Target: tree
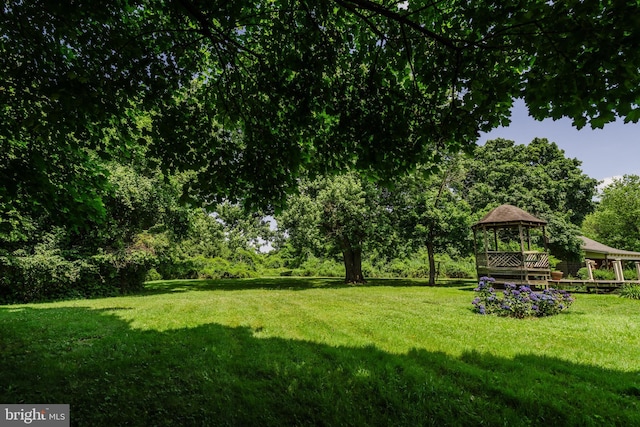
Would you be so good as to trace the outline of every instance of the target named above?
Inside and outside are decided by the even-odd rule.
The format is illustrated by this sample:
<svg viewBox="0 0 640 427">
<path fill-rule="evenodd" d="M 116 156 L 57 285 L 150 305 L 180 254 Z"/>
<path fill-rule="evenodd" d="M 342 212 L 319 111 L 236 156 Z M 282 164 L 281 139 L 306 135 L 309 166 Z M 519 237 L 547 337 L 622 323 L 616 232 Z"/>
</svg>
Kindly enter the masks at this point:
<svg viewBox="0 0 640 427">
<path fill-rule="evenodd" d="M 599 201 L 594 212 L 586 217 L 582 230 L 586 236 L 616 248 L 634 251 L 640 251 L 640 227 L 638 221 L 640 217 L 640 175 L 626 175 L 620 179 L 615 180 L 603 189 Z"/>
<path fill-rule="evenodd" d="M 0 150 L 0 203 L 3 232 L 18 239 L 30 216 L 67 210 L 55 218 L 80 226 L 87 217 L 105 218 L 100 196 L 109 184 L 99 166 L 86 155 L 88 148 L 106 157 L 130 150 L 136 144 L 148 145 L 167 171 L 194 170 L 202 172 L 190 190 L 202 203 L 237 197 L 252 205 L 272 207 L 297 185 L 297 178 L 305 173 L 343 172 L 354 167 L 379 180 L 389 179 L 419 163 L 438 163 L 440 155 L 476 141 L 478 133 L 507 122 L 513 97 L 523 97 L 535 118 L 568 116 L 576 126 L 601 126 L 619 115 L 635 123 L 640 117 L 637 101 L 640 89 L 639 13 L 638 2 L 590 1 L 449 1 L 413 0 L 403 5 L 365 0 L 252 1 L 122 0 L 90 2 L 8 1 L 0 9 Z M 148 125 L 140 126 L 137 117 L 149 117 Z"/>
<path fill-rule="evenodd" d="M 483 146 L 476 149 L 472 158 L 468 160 L 466 176 L 458 189 L 462 196 L 478 214 L 486 213 L 489 209 L 505 203 L 519 207 L 549 222 L 549 244 L 552 251 L 559 257 L 566 260 L 578 258 L 580 254 L 579 227 L 584 219 L 596 207 L 593 200 L 598 182 L 584 174 L 580 168 L 581 162 L 576 159 L 566 158 L 563 150 L 559 149 L 557 145 L 546 140 L 536 138 L 528 145 L 517 145 L 512 141 L 500 139 L 489 141 Z"/>
<path fill-rule="evenodd" d="M 178 260 L 191 258 L 199 256 L 209 258 L 222 257 L 228 254 L 229 249 L 225 241 L 225 235 L 223 225 L 218 221 L 209 213 L 201 208 L 193 208 L 188 211 L 188 222 L 189 226 L 186 233 L 171 240 L 168 245 L 166 253 L 163 254 L 162 262 L 170 265 Z"/>
<path fill-rule="evenodd" d="M 443 166 L 440 172 L 426 177 L 420 170 L 415 173 L 402 177 L 389 194 L 394 218 L 394 226 L 413 249 L 426 246 L 429 262 L 429 285 L 435 285 L 435 276 L 436 272 L 435 257 L 436 252 L 440 253 L 455 248 L 464 253 L 469 251 L 471 216 L 469 205 L 457 194 L 453 190 L 453 182 L 459 178 L 459 164 L 453 159 L 449 159 Z"/>
<path fill-rule="evenodd" d="M 225 202 L 218 205 L 214 214 L 217 220 L 222 224 L 225 236 L 226 245 L 231 252 L 241 249 L 258 252 L 262 246 L 271 241 L 273 233 L 264 213 L 259 211 L 248 212 L 239 205 Z"/>
<path fill-rule="evenodd" d="M 289 199 L 289 207 L 277 219 L 279 224 L 286 232 L 292 245 L 300 250 L 309 248 L 317 253 L 334 252 L 341 253 L 345 267 L 345 283 L 364 283 L 364 277 L 362 271 L 362 256 L 363 250 L 384 219 L 384 213 L 379 208 L 376 186 L 352 173 L 329 178 L 321 178 L 303 183 L 300 188 L 300 194 Z"/>
</svg>

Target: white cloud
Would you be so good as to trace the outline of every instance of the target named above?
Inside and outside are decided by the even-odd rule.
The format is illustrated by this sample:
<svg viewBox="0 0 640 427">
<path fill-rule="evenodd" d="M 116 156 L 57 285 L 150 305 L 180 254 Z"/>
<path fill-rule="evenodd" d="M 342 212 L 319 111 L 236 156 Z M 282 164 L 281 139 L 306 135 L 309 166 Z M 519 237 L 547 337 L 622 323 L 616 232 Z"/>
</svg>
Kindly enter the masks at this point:
<svg viewBox="0 0 640 427">
<path fill-rule="evenodd" d="M 602 192 L 603 189 L 611 184 L 615 181 L 620 180 L 624 177 L 619 175 L 618 175 L 610 177 L 604 178 L 601 182 L 597 187 L 598 192 Z"/>
</svg>

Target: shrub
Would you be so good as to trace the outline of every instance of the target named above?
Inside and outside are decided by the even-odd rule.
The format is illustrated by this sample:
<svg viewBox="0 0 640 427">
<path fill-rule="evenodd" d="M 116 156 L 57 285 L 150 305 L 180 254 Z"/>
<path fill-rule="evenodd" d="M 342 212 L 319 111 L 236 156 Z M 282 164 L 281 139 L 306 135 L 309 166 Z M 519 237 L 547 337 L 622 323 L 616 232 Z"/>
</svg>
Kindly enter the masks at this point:
<svg viewBox="0 0 640 427">
<path fill-rule="evenodd" d="M 440 263 L 440 276 L 450 278 L 472 278 L 476 277 L 476 269 L 475 260 L 470 257 L 467 258 L 453 259 L 447 255 L 437 257 Z"/>
<path fill-rule="evenodd" d="M 406 266 L 403 260 L 397 259 L 392 259 L 385 268 L 386 272 L 390 273 L 391 277 L 406 277 Z"/>
<path fill-rule="evenodd" d="M 151 268 L 147 273 L 145 279 L 145 281 L 153 281 L 162 280 L 162 277 L 155 268 Z"/>
<path fill-rule="evenodd" d="M 621 287 L 619 295 L 622 297 L 632 299 L 640 300 L 640 284 L 625 284 Z"/>
<path fill-rule="evenodd" d="M 474 307 L 474 311 L 480 314 L 494 314 L 500 316 L 520 318 L 531 317 L 541 317 L 554 315 L 569 308 L 575 299 L 567 291 L 552 289 L 546 289 L 541 292 L 534 292 L 529 286 L 517 286 L 513 284 L 506 284 L 501 298 L 496 292 L 493 286 L 494 278 L 482 277 L 476 290 L 476 296 L 472 303 Z"/>
<path fill-rule="evenodd" d="M 236 265 L 222 258 L 218 257 L 213 258 L 197 257 L 197 263 L 200 267 L 200 268 L 197 274 L 197 278 L 204 279 L 210 279 L 233 278 L 237 277 L 232 272 L 232 266 L 234 269 Z M 238 264 L 246 265 L 243 262 L 239 261 Z M 240 277 L 245 277 L 241 275 Z"/>
<path fill-rule="evenodd" d="M 593 272 L 593 278 L 596 280 L 615 280 L 615 274 L 613 270 L 607 269 L 594 269 Z"/>
<path fill-rule="evenodd" d="M 280 253 L 276 251 L 271 252 L 264 255 L 265 259 L 264 263 L 266 268 L 271 269 L 278 269 L 286 267 L 287 263 Z"/>
<path fill-rule="evenodd" d="M 623 275 L 624 279 L 630 281 L 634 280 L 638 280 L 637 272 L 636 269 L 630 269 L 628 268 L 623 270 Z"/>
<path fill-rule="evenodd" d="M 57 253 L 49 252 L 31 255 L 0 257 L 0 302 L 10 303 L 69 298 L 74 296 L 73 288 L 86 273 L 93 270 L 92 266 L 80 261 L 69 261 Z"/>
<path fill-rule="evenodd" d="M 154 259 L 152 255 L 144 251 L 135 251 L 94 255 L 89 257 L 76 258 L 59 250 L 46 249 L 33 254 L 27 254 L 19 251 L 12 256 L 0 257 L 0 303 L 22 303 L 51 300 L 90 297 L 111 296 L 141 289 L 147 273 Z"/>
<path fill-rule="evenodd" d="M 298 269 L 293 269 L 292 275 L 296 276 L 311 277 L 309 276 L 330 277 L 339 277 L 344 276 L 344 268 L 343 264 L 332 259 L 323 259 L 311 256 L 302 263 Z"/>
<path fill-rule="evenodd" d="M 251 258 L 245 258 L 250 262 L 238 261 L 230 261 L 220 257 L 210 258 L 200 256 L 195 257 L 177 258 L 169 259 L 165 260 L 158 265 L 157 270 L 163 279 L 210 279 L 233 278 L 247 278 L 259 275 L 255 265 Z"/>
<path fill-rule="evenodd" d="M 609 269 L 592 269 L 594 280 L 614 280 L 616 279 L 614 271 Z M 637 280 L 637 273 L 635 269 L 627 269 L 629 268 L 623 270 L 623 275 L 625 280 Z M 577 274 L 578 278 L 584 280 L 588 280 L 588 273 L 586 267 L 583 267 L 578 270 Z"/>
<path fill-rule="evenodd" d="M 185 258 L 177 257 L 168 257 L 160 262 L 156 268 L 158 272 L 162 277 L 162 278 L 167 280 L 172 279 L 193 279 L 198 278 L 199 271 L 201 271 L 203 267 L 198 261 L 198 259 L 189 257 Z"/>
<path fill-rule="evenodd" d="M 379 260 L 374 259 L 364 260 L 362 265 L 364 277 L 393 278 L 425 278 L 429 276 L 428 262 L 419 257 L 401 259 L 395 258 L 387 261 L 383 259 Z"/>
<path fill-rule="evenodd" d="M 583 267 L 579 269 L 576 274 L 577 278 L 584 280 L 588 280 L 588 271 L 586 267 Z"/>
<path fill-rule="evenodd" d="M 156 260 L 155 256 L 149 252 L 142 250 L 133 250 L 116 253 L 108 253 L 96 255 L 89 258 L 90 262 L 98 268 L 98 276 L 88 277 L 84 279 L 81 285 L 87 287 L 86 296 L 105 296 L 117 294 L 125 294 L 141 290 L 143 286 L 147 272 L 152 267 Z"/>
</svg>

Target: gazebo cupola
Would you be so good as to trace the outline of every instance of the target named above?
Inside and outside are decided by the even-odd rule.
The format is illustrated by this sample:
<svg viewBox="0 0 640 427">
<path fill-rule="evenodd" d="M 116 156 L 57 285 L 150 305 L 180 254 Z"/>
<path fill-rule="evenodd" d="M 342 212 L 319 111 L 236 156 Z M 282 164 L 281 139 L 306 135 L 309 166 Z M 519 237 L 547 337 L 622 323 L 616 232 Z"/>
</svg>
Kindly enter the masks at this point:
<svg viewBox="0 0 640 427">
<path fill-rule="evenodd" d="M 545 229 L 546 221 L 537 218 L 521 209 L 511 205 L 506 204 L 495 208 L 473 226 L 477 272 L 479 277 L 487 276 L 495 278 L 498 283 L 510 283 L 546 285 L 550 277 L 549 258 L 547 248 L 547 241 Z"/>
</svg>

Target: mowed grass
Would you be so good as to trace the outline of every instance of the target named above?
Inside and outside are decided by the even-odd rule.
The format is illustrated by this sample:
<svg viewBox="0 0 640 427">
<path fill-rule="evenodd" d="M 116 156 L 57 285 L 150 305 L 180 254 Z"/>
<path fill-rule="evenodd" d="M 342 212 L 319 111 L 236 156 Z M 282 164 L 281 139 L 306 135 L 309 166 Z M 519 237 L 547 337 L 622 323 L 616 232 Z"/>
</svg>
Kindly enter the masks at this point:
<svg viewBox="0 0 640 427">
<path fill-rule="evenodd" d="M 334 279 L 279 278 L 218 281 L 178 281 L 149 283 L 145 292 L 134 296 L 0 307 L 0 401 L 7 403 L 70 403 L 72 426 L 105 426 L 330 425 L 409 425 L 546 425 L 640 425 L 640 302 L 611 295 L 578 294 L 570 311 L 550 318 L 520 320 L 476 315 L 471 310 L 473 282 L 427 287 L 421 281 L 373 280 L 362 286 L 347 286 Z"/>
</svg>

